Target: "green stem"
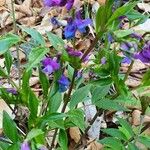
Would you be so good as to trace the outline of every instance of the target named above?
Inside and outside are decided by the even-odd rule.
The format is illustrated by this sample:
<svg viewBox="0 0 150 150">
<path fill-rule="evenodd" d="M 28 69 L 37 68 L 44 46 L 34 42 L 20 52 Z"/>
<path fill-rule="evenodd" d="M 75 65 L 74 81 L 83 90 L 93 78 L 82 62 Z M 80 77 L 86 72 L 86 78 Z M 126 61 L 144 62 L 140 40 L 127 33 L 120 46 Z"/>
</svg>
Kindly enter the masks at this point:
<svg viewBox="0 0 150 150">
<path fill-rule="evenodd" d="M 13 18 L 13 29 L 15 34 L 17 34 L 17 28 L 15 15 L 15 11 L 14 2 L 15 4 L 14 0 L 11 0 L 12 16 Z M 20 66 L 19 52 L 19 47 L 17 44 L 16 48 L 17 54 L 17 64 L 18 62 L 17 66 L 18 70 L 19 82 L 19 89 L 21 86 L 21 75 L 20 68 L 21 64 Z"/>
</svg>

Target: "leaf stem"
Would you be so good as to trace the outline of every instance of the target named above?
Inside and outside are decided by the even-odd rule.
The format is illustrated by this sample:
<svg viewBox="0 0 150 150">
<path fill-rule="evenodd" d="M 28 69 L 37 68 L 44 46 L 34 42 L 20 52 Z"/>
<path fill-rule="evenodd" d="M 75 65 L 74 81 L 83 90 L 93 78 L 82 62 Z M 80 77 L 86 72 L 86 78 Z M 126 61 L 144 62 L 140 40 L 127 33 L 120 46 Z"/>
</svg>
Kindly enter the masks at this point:
<svg viewBox="0 0 150 150">
<path fill-rule="evenodd" d="M 15 15 L 15 11 L 14 2 L 15 4 L 14 0 L 11 0 L 12 16 L 13 18 L 13 29 L 15 34 L 17 34 L 17 28 Z M 18 70 L 19 82 L 19 89 L 21 86 L 21 75 L 20 68 L 21 64 L 20 66 L 19 52 L 19 47 L 20 46 L 16 45 L 17 59 L 17 66 Z"/>
</svg>

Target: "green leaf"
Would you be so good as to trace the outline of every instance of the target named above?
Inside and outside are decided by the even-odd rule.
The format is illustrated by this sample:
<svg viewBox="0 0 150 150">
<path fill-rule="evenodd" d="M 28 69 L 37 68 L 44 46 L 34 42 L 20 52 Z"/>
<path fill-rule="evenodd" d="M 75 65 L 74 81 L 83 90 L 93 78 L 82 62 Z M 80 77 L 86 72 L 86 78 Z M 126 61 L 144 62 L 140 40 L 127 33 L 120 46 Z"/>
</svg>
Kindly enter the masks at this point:
<svg viewBox="0 0 150 150">
<path fill-rule="evenodd" d="M 102 78 L 97 80 L 93 80 L 89 83 L 96 86 L 106 86 L 111 84 L 112 82 L 112 78 L 108 77 L 109 78 Z"/>
<path fill-rule="evenodd" d="M 126 131 L 126 133 L 127 131 L 132 138 L 134 135 L 134 133 L 131 126 L 125 119 L 119 118 L 117 117 L 118 120 L 120 124 Z"/>
<path fill-rule="evenodd" d="M 29 84 L 29 80 L 32 74 L 32 71 L 27 71 L 29 72 L 25 71 L 23 74 L 22 81 L 22 88 L 20 92 L 21 94 L 22 102 L 26 104 L 28 103 L 29 99 L 30 88 Z"/>
<path fill-rule="evenodd" d="M 70 103 L 70 107 L 71 109 L 75 107 L 78 103 L 83 102 L 88 95 L 91 87 L 91 85 L 87 85 L 85 86 L 80 88 L 75 91 L 71 97 Z"/>
<path fill-rule="evenodd" d="M 42 47 L 35 47 L 37 48 L 33 48 L 29 55 L 29 62 L 27 67 L 27 71 L 31 70 L 32 68 L 37 66 L 41 61 L 45 55 L 45 54 L 49 52 L 50 51 L 46 48 Z"/>
<path fill-rule="evenodd" d="M 133 33 L 134 33 L 134 31 L 130 29 L 128 30 L 120 30 L 114 31 L 114 35 L 118 38 L 122 38 L 127 36 Z"/>
<path fill-rule="evenodd" d="M 3 114 L 3 130 L 5 135 L 14 143 L 18 142 L 19 140 L 19 136 L 16 125 L 12 119 L 10 117 L 7 112 L 4 111 Z"/>
<path fill-rule="evenodd" d="M 150 79 L 149 81 L 150 77 L 150 70 L 148 70 L 143 76 L 142 80 L 142 84 L 145 86 L 149 86 L 150 84 Z"/>
<path fill-rule="evenodd" d="M 104 32 L 106 30 L 105 27 L 108 20 L 111 16 L 112 14 L 112 10 L 113 0 L 107 0 L 105 5 L 100 6 L 96 14 L 96 33 L 98 34 L 100 32 Z"/>
<path fill-rule="evenodd" d="M 121 140 L 126 141 L 128 140 L 124 134 L 120 131 L 118 130 L 120 129 L 108 128 L 107 129 L 103 129 L 102 131 L 109 135 L 113 137 Z"/>
<path fill-rule="evenodd" d="M 84 118 L 84 112 L 80 109 L 72 109 L 74 110 L 70 110 L 67 114 L 69 115 L 69 119 L 78 127 L 84 132 L 85 127 Z"/>
<path fill-rule="evenodd" d="M 9 144 L 5 143 L 0 141 L 0 150 L 8 150 Z"/>
<path fill-rule="evenodd" d="M 145 137 L 147 136 L 143 137 L 145 136 L 140 136 L 138 139 L 139 142 L 143 144 L 148 148 L 150 148 L 150 137 Z"/>
<path fill-rule="evenodd" d="M 22 30 L 23 31 L 29 34 L 30 36 L 31 34 L 31 36 L 37 43 L 43 45 L 41 46 L 45 46 L 45 41 L 41 34 L 37 31 L 36 30 L 31 28 L 30 26 L 30 28 L 23 26 L 18 25 Z"/>
<path fill-rule="evenodd" d="M 12 34 L 8 34 L 2 38 L 0 38 L 0 55 L 4 54 L 4 53 L 10 49 L 13 45 L 17 44 L 20 40 L 19 36 Z"/>
<path fill-rule="evenodd" d="M 48 38 L 52 45 L 57 51 L 62 52 L 64 51 L 65 47 L 64 48 L 65 44 L 64 41 L 59 37 L 56 35 L 50 32 L 47 33 Z"/>
<path fill-rule="evenodd" d="M 128 150 L 139 150 L 139 148 L 133 143 L 129 143 L 128 146 Z"/>
<path fill-rule="evenodd" d="M 132 9 L 136 6 L 137 2 L 132 2 L 134 3 L 128 3 L 124 5 L 123 6 L 118 8 L 112 15 L 109 19 L 107 23 L 107 25 L 108 25 L 112 24 L 114 20 L 118 19 L 118 17 L 128 14 Z"/>
<path fill-rule="evenodd" d="M 97 86 L 99 87 L 95 87 L 92 93 L 92 103 L 94 103 L 100 99 L 105 97 L 108 93 L 110 88 L 110 86 Z"/>
<path fill-rule="evenodd" d="M 107 137 L 99 141 L 100 143 L 105 145 L 111 148 L 111 150 L 122 150 L 123 146 L 124 147 L 120 141 L 120 140 L 110 137 Z"/>
<path fill-rule="evenodd" d="M 49 86 L 49 81 L 46 74 L 42 72 L 40 68 L 39 69 L 39 77 L 42 88 L 43 92 L 44 98 L 47 98 L 49 88 L 50 84 Z"/>
<path fill-rule="evenodd" d="M 7 77 L 7 74 L 4 69 L 0 66 L 0 76 L 5 77 Z"/>
<path fill-rule="evenodd" d="M 67 134 L 65 130 L 60 129 L 59 134 L 58 142 L 59 144 L 62 149 L 63 150 L 68 150 L 68 141 Z"/>
<path fill-rule="evenodd" d="M 108 110 L 115 110 L 122 111 L 126 111 L 129 110 L 125 108 L 116 102 L 112 100 L 106 99 L 100 99 L 99 101 L 95 102 L 95 105 L 100 108 Z"/>
<path fill-rule="evenodd" d="M 36 125 L 33 125 L 37 122 L 35 122 L 37 118 L 37 117 L 39 102 L 40 100 L 37 98 L 33 91 L 29 88 L 30 89 L 29 94 L 28 106 L 30 111 L 29 121 L 28 122 L 29 126 L 33 126 L 32 127 Z"/>
<path fill-rule="evenodd" d="M 58 91 L 50 98 L 49 103 L 49 105 L 48 109 L 49 107 L 49 112 L 52 113 L 57 112 L 57 111 L 61 104 L 62 100 L 62 96 L 60 92 Z"/>
<path fill-rule="evenodd" d="M 42 134 L 44 134 L 44 132 L 40 129 L 32 129 L 27 135 L 26 140 L 30 141 L 34 138 Z"/>
<path fill-rule="evenodd" d="M 47 35 L 49 40 L 52 45 L 57 51 L 62 53 L 62 59 L 64 60 L 68 60 L 69 58 L 68 59 L 68 54 L 65 49 L 65 44 L 63 40 L 64 39 L 62 39 L 56 35 L 50 32 L 48 32 Z"/>
<path fill-rule="evenodd" d="M 51 121 L 61 120 L 62 119 L 68 116 L 69 115 L 67 115 L 63 113 L 50 113 L 52 114 L 48 114 L 43 117 L 40 118 L 39 123 L 40 126 L 44 126 L 45 124 L 50 122 Z"/>
<path fill-rule="evenodd" d="M 10 51 L 7 51 L 4 55 L 5 59 L 5 63 L 4 61 L 7 71 L 7 73 L 10 74 L 10 70 L 13 62 L 12 59 L 12 57 Z"/>
</svg>

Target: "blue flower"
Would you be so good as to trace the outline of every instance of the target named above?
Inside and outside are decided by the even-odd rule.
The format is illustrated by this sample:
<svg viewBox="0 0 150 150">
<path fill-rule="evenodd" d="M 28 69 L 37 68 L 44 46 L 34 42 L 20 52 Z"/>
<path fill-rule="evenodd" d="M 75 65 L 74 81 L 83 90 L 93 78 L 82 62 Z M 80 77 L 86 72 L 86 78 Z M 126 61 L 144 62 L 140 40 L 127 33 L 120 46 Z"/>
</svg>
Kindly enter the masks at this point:
<svg viewBox="0 0 150 150">
<path fill-rule="evenodd" d="M 59 85 L 59 91 L 61 92 L 65 92 L 68 88 L 70 84 L 70 82 L 66 76 L 64 75 L 62 75 L 58 81 Z"/>
<path fill-rule="evenodd" d="M 77 30 L 82 33 L 85 33 L 86 32 L 86 28 L 89 24 L 93 24 L 92 23 L 91 19 L 87 18 L 88 19 L 82 19 L 81 16 L 81 12 L 79 11 L 77 12 L 76 13 L 74 21 L 71 17 L 68 21 L 68 25 L 67 25 L 64 30 L 64 34 L 66 39 L 71 39 L 75 37 L 75 34 Z"/>
<path fill-rule="evenodd" d="M 12 88 L 8 88 L 6 89 L 8 93 L 10 93 L 14 95 L 17 95 L 18 93 L 16 89 Z"/>
</svg>

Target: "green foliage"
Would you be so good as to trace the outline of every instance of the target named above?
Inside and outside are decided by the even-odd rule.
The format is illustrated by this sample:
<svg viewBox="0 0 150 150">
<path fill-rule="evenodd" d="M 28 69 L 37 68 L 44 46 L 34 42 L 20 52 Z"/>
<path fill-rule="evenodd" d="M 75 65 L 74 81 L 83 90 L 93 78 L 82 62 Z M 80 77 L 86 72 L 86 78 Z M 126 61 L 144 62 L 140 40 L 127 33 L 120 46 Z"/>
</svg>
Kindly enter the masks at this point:
<svg viewBox="0 0 150 150">
<path fill-rule="evenodd" d="M 37 66 L 41 61 L 44 57 L 47 52 L 48 54 L 49 50 L 47 48 L 43 47 L 35 47 L 37 48 L 33 48 L 30 53 L 29 56 L 29 62 L 27 66 L 27 71 L 31 70 L 33 67 L 37 67 Z"/>
<path fill-rule="evenodd" d="M 72 96 L 70 102 L 70 107 L 71 109 L 74 108 L 77 104 L 86 100 L 85 98 L 88 96 L 91 86 L 92 85 L 87 85 L 85 86 L 80 88 L 75 91 Z"/>
<path fill-rule="evenodd" d="M 16 124 L 14 122 L 7 113 L 7 112 L 4 111 L 3 114 L 3 128 L 4 134 L 14 143 L 18 143 L 16 142 L 20 141 L 20 138 L 18 133 Z"/>
<path fill-rule="evenodd" d="M 43 46 L 45 46 L 45 41 L 41 34 L 37 31 L 34 29 L 23 26 L 18 25 L 22 30 L 23 31 L 30 35 L 37 43 Z"/>
<path fill-rule="evenodd" d="M 20 37 L 14 34 L 8 34 L 0 38 L 0 55 L 4 54 L 5 52 L 9 50 L 12 46 L 16 44 L 20 41 Z"/>
<path fill-rule="evenodd" d="M 63 150 L 68 150 L 68 141 L 67 134 L 65 130 L 60 129 L 59 133 L 59 137 L 58 142 L 60 146 L 62 149 Z"/>
</svg>

